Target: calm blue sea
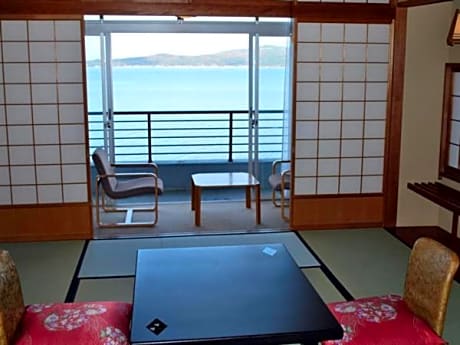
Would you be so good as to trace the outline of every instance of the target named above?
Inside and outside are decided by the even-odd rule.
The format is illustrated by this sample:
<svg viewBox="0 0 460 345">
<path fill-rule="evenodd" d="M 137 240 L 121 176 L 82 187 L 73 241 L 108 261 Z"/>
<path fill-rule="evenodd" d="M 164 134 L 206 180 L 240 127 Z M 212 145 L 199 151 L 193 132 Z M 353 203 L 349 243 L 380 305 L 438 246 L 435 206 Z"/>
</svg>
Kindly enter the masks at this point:
<svg viewBox="0 0 460 345">
<path fill-rule="evenodd" d="M 243 67 L 159 67 L 151 66 L 139 67 L 113 67 L 114 111 L 191 110 L 224 110 L 228 109 L 243 110 L 248 109 L 248 69 Z M 284 67 L 267 67 L 260 70 L 260 91 L 259 95 L 260 109 L 283 109 Z M 101 86 L 100 69 L 96 67 L 91 67 L 87 69 L 89 111 L 101 111 Z"/>
<path fill-rule="evenodd" d="M 244 110 L 248 110 L 248 70 L 243 67 L 163 67 L 148 66 L 144 67 L 113 67 L 113 89 L 114 111 L 131 111 Z M 203 159 L 202 152 L 207 152 L 206 159 L 228 159 L 228 119 L 221 116 L 215 116 L 213 121 L 209 121 L 212 116 L 208 115 L 193 116 L 193 121 L 184 121 L 191 118 L 184 116 L 179 123 L 155 122 L 152 129 L 154 160 L 181 161 Z M 114 125 L 117 161 L 145 161 L 147 152 L 146 125 L 144 116 L 116 116 Z M 284 105 L 285 70 L 281 67 L 267 67 L 260 70 L 259 102 L 261 110 L 282 110 Z M 281 121 L 265 120 L 261 118 L 259 122 L 261 126 L 261 154 L 271 157 L 273 151 L 281 150 L 281 144 L 273 144 L 274 141 L 281 142 Z M 102 111 L 100 68 L 91 67 L 87 69 L 88 107 L 90 112 L 98 112 Z M 239 120 L 234 123 L 234 159 L 247 157 L 247 114 L 239 115 Z M 90 123 L 90 144 L 92 148 L 103 145 L 101 123 Z M 199 116 L 208 122 L 203 125 Z M 178 130 L 173 126 L 180 126 L 184 130 Z"/>
</svg>

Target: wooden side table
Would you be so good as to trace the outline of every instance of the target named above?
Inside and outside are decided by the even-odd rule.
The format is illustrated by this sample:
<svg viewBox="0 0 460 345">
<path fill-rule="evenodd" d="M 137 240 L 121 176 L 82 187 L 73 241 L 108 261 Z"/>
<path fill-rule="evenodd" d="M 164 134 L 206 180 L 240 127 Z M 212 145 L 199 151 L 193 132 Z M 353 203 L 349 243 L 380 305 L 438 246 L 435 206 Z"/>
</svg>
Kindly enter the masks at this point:
<svg viewBox="0 0 460 345">
<path fill-rule="evenodd" d="M 246 208 L 251 208 L 251 189 L 254 189 L 255 194 L 256 216 L 256 224 L 261 224 L 260 191 L 260 182 L 252 175 L 246 172 L 220 172 L 216 173 L 204 173 L 192 174 L 191 179 L 191 205 L 192 211 L 195 211 L 195 226 L 201 226 L 201 190 L 205 188 L 209 189 L 214 188 L 240 188 L 244 187 L 246 192 Z"/>
</svg>

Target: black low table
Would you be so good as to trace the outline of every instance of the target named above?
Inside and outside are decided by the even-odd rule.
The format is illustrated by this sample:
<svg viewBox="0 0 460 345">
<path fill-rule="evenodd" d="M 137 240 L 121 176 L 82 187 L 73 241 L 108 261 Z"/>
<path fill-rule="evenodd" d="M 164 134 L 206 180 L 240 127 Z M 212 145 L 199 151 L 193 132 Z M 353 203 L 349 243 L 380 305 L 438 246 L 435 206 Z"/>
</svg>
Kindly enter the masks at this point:
<svg viewBox="0 0 460 345">
<path fill-rule="evenodd" d="M 212 344 L 282 344 L 291 343 L 316 344 L 320 341 L 330 339 L 341 339 L 343 330 L 282 244 L 178 248 L 162 249 L 138 249 L 134 294 L 133 313 L 130 340 L 132 344 L 170 344 L 189 343 Z"/>
</svg>

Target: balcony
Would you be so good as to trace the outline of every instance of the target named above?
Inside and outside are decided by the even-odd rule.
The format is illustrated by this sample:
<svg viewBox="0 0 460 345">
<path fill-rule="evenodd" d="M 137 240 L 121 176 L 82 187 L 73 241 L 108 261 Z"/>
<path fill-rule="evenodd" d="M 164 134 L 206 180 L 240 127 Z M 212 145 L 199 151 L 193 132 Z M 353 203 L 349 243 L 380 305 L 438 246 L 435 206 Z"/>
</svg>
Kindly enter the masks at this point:
<svg viewBox="0 0 460 345">
<path fill-rule="evenodd" d="M 141 171 L 142 165 L 153 161 L 159 165 L 160 175 L 165 184 L 165 192 L 160 198 L 159 222 L 155 229 L 117 230 L 109 232 L 101 229 L 95 229 L 95 238 L 159 236 L 168 235 L 205 233 L 250 232 L 288 230 L 288 224 L 281 219 L 279 208 L 275 209 L 271 202 L 271 190 L 268 182 L 272 161 L 281 158 L 283 142 L 283 112 L 279 110 L 268 110 L 260 112 L 258 124 L 259 153 L 258 176 L 261 183 L 262 201 L 262 225 L 255 225 L 254 210 L 246 210 L 243 201 L 245 192 L 237 189 L 213 190 L 204 190 L 202 196 L 203 201 L 216 201 L 203 207 L 204 221 L 200 228 L 195 228 L 190 207 L 190 178 L 192 173 L 207 172 L 248 171 L 248 157 L 250 148 L 248 127 L 252 124 L 247 111 L 230 110 L 228 111 L 134 112 L 114 112 L 112 122 L 103 122 L 101 113 L 89 112 L 89 125 L 90 151 L 104 144 L 104 132 L 113 148 L 112 158 L 120 172 Z M 140 167 L 123 168 L 123 163 L 134 163 Z M 222 204 L 218 202 L 235 200 L 239 202 Z M 93 167 L 91 170 L 93 182 L 96 174 Z"/>
<path fill-rule="evenodd" d="M 254 150 L 255 145 L 249 145 L 250 136 L 248 127 L 254 125 L 254 121 L 249 119 L 249 111 L 237 110 L 221 110 L 219 111 L 150 111 L 114 112 L 112 121 L 104 121 L 101 112 L 89 112 L 89 123 L 90 153 L 96 148 L 104 146 L 105 139 L 113 148 L 111 160 L 116 164 L 129 163 L 143 164 L 154 161 L 159 165 L 161 176 L 165 183 L 165 196 L 169 194 L 174 200 L 189 199 L 190 177 L 191 173 L 223 171 L 247 171 L 249 150 Z M 258 176 L 264 197 L 270 192 L 267 180 L 271 170 L 271 161 L 281 158 L 283 141 L 283 110 L 265 110 L 259 112 L 258 129 L 252 129 L 253 135 L 258 135 Z M 92 168 L 92 182 L 96 172 Z M 223 198 L 231 198 L 230 194 Z"/>
</svg>

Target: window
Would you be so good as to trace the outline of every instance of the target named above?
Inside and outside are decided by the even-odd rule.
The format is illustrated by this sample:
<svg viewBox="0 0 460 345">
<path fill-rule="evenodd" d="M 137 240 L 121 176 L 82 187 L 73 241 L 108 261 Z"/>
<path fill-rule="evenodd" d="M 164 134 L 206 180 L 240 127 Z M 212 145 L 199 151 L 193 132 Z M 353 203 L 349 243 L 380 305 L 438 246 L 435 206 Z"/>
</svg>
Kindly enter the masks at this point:
<svg viewBox="0 0 460 345">
<path fill-rule="evenodd" d="M 239 162 L 281 159 L 285 127 L 289 120 L 289 112 L 284 110 L 290 102 L 288 77 L 290 72 L 289 51 L 291 20 L 263 21 L 256 19 L 218 20 L 214 18 L 188 18 L 184 21 L 137 18 L 104 16 L 98 20 L 86 20 L 85 43 L 90 153 L 97 147 L 104 146 L 110 154 L 112 162 L 193 162 L 200 161 Z"/>
<path fill-rule="evenodd" d="M 446 64 L 445 74 L 444 97 L 443 116 L 441 142 L 440 162 L 439 177 L 446 177 L 454 180 L 460 182 L 460 64 Z"/>
</svg>

